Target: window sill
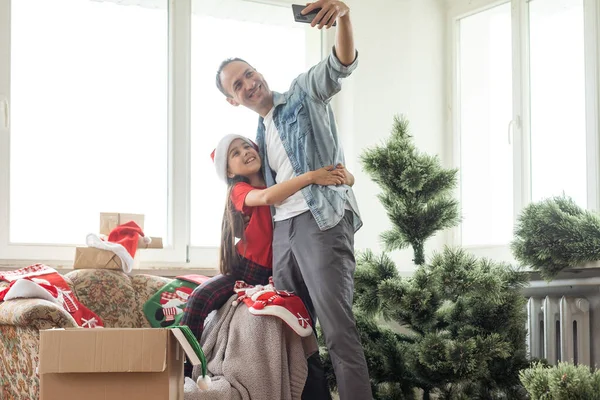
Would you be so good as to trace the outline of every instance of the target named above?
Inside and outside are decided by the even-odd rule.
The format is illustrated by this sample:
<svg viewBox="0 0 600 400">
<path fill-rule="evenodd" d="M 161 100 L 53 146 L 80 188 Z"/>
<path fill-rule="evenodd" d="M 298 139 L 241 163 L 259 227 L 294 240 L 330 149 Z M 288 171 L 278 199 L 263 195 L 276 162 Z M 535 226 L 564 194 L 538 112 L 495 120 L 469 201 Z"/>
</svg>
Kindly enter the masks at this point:
<svg viewBox="0 0 600 400">
<path fill-rule="evenodd" d="M 140 267 L 133 270 L 129 275 L 135 275 L 142 274 L 153 275 L 171 278 L 181 275 L 192 274 L 198 274 L 211 277 L 216 275 L 220 272 L 215 268 L 196 267 L 192 265 L 182 266 L 181 264 L 157 263 L 148 263 L 148 265 L 142 263 Z M 0 260 L 0 271 L 9 271 L 26 267 L 33 264 L 40 263 L 47 265 L 55 269 L 62 275 L 75 270 L 71 267 L 72 262 L 47 262 L 27 260 Z"/>
</svg>

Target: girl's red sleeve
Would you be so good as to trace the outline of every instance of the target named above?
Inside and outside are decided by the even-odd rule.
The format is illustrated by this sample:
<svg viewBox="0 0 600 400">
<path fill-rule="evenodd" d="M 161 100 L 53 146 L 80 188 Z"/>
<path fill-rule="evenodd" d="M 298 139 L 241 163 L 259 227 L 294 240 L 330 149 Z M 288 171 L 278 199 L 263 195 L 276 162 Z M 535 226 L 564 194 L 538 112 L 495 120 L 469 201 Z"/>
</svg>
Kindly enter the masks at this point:
<svg viewBox="0 0 600 400">
<path fill-rule="evenodd" d="M 235 209 L 245 214 L 251 214 L 252 208 L 245 205 L 245 199 L 248 193 L 253 190 L 257 189 L 249 184 L 244 182 L 240 182 L 235 184 L 231 192 L 231 199 Z"/>
</svg>

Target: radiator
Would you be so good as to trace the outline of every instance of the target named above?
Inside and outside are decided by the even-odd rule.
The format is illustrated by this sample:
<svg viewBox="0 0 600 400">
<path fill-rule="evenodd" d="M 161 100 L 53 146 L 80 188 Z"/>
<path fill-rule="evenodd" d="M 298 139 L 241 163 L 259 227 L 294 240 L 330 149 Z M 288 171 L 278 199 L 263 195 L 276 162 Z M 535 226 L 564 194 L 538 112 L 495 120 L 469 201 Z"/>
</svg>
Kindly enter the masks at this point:
<svg viewBox="0 0 600 400">
<path fill-rule="evenodd" d="M 555 364 L 559 361 L 567 361 L 577 364 L 590 365 L 591 352 L 590 347 L 590 320 L 589 303 L 587 299 L 580 297 L 557 297 L 547 296 L 545 297 L 529 297 L 527 305 L 527 341 L 530 357 L 546 359 L 550 364 Z"/>
</svg>

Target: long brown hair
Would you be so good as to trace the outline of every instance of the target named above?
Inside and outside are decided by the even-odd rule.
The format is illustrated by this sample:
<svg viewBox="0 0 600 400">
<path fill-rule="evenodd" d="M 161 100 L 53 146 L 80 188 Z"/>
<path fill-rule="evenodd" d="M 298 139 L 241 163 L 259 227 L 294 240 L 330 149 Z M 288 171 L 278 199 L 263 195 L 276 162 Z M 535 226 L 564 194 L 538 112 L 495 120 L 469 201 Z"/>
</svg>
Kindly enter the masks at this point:
<svg viewBox="0 0 600 400">
<path fill-rule="evenodd" d="M 219 262 L 220 273 L 225 275 L 231 272 L 233 266 L 240 262 L 241 255 L 236 251 L 235 244 L 236 237 L 242 240 L 245 240 L 244 234 L 245 226 L 243 214 L 236 210 L 231 199 L 232 190 L 235 185 L 240 182 L 250 183 L 247 178 L 240 176 L 236 176 L 233 178 L 228 178 L 228 185 L 225 208 L 222 221 L 221 242 Z"/>
</svg>

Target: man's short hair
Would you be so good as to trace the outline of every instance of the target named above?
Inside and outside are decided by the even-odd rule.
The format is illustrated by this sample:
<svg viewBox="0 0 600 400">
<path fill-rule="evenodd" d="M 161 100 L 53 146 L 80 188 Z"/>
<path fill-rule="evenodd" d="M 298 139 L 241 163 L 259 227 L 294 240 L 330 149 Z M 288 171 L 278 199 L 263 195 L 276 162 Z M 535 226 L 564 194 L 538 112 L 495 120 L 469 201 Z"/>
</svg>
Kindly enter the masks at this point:
<svg viewBox="0 0 600 400">
<path fill-rule="evenodd" d="M 221 73 L 224 68 L 228 65 L 233 62 L 238 61 L 245 63 L 252 68 L 253 68 L 248 62 L 243 59 L 236 57 L 232 58 L 229 58 L 221 62 L 216 74 L 216 85 L 219 90 L 227 97 L 232 97 L 232 95 L 227 92 L 224 88 L 221 81 L 220 76 Z"/>
</svg>

